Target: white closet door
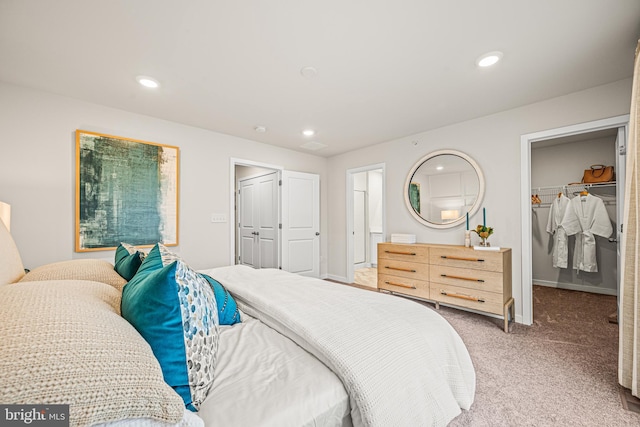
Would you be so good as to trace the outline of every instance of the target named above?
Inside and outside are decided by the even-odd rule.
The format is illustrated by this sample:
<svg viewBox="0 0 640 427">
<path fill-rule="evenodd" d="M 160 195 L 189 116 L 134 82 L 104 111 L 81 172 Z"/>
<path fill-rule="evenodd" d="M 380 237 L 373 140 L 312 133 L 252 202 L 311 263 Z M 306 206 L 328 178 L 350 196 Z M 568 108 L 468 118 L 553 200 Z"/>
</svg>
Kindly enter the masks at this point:
<svg viewBox="0 0 640 427">
<path fill-rule="evenodd" d="M 240 195 L 239 199 L 240 225 L 240 263 L 257 268 L 277 268 L 278 264 L 278 186 L 277 173 L 275 172 L 262 176 L 239 181 Z"/>
<path fill-rule="evenodd" d="M 619 127 L 617 134 L 615 146 L 617 155 L 616 160 L 616 213 L 616 229 L 611 237 L 616 240 L 617 246 L 617 278 L 617 302 L 619 308 L 621 295 L 622 269 L 622 236 L 624 225 L 625 184 L 626 170 L 626 147 L 627 137 L 625 127 Z"/>
<path fill-rule="evenodd" d="M 258 216 L 256 199 L 257 187 L 257 182 L 253 179 L 240 181 L 239 186 L 239 208 L 240 250 L 239 252 L 241 264 L 250 266 L 255 268 L 259 268 L 259 253 L 255 244 L 256 236 L 258 229 Z"/>
<path fill-rule="evenodd" d="M 319 277 L 320 267 L 320 245 L 319 241 L 320 209 L 319 175 L 306 173 L 287 171 L 282 171 L 282 269 L 291 272 L 307 276 Z"/>
<path fill-rule="evenodd" d="M 266 176 L 257 178 L 259 191 L 258 196 L 259 215 L 258 222 L 258 234 L 256 239 L 258 246 L 260 260 L 259 264 L 260 268 L 277 268 L 278 266 L 278 199 L 278 182 L 277 175 L 275 172 Z"/>
</svg>

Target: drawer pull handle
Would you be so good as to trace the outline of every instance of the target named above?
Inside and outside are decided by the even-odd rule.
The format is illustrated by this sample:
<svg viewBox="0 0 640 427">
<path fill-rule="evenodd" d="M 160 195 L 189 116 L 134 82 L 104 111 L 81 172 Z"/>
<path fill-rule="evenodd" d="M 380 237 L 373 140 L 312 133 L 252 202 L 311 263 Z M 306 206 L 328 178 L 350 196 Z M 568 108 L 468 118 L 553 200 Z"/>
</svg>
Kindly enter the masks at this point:
<svg viewBox="0 0 640 427">
<path fill-rule="evenodd" d="M 441 295 L 457 298 L 462 299 L 469 300 L 471 301 L 484 303 L 486 301 L 480 298 L 466 295 L 462 294 L 448 293 L 444 291 L 441 291 Z"/>
<path fill-rule="evenodd" d="M 395 267 L 385 266 L 386 269 L 401 271 L 414 273 L 417 271 L 413 269 L 408 269 Z"/>
<path fill-rule="evenodd" d="M 458 260 L 465 261 L 482 262 L 486 261 L 483 259 L 473 258 L 459 257 L 453 256 L 449 256 L 441 255 L 441 258 L 444 259 Z"/>
<path fill-rule="evenodd" d="M 395 251 L 385 250 L 385 253 L 391 254 L 402 255 L 407 255 L 414 256 L 417 254 L 414 252 L 409 252 Z"/>
<path fill-rule="evenodd" d="M 411 289 L 416 289 L 416 287 L 400 283 L 385 281 L 385 284 Z"/>
<path fill-rule="evenodd" d="M 482 279 L 469 278 L 460 276 L 441 274 L 441 277 L 455 278 L 456 279 L 471 281 L 475 281 L 483 283 L 486 281 Z"/>
</svg>

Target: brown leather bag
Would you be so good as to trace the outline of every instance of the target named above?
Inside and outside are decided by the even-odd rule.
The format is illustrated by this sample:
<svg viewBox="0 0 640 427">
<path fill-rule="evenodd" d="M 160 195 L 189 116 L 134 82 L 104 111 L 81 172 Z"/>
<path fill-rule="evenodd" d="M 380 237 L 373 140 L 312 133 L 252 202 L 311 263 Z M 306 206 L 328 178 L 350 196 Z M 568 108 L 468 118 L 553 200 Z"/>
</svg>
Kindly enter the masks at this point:
<svg viewBox="0 0 640 427">
<path fill-rule="evenodd" d="M 614 166 L 596 165 L 592 165 L 589 169 L 585 170 L 583 176 L 582 183 L 597 183 L 610 182 L 615 180 Z"/>
</svg>

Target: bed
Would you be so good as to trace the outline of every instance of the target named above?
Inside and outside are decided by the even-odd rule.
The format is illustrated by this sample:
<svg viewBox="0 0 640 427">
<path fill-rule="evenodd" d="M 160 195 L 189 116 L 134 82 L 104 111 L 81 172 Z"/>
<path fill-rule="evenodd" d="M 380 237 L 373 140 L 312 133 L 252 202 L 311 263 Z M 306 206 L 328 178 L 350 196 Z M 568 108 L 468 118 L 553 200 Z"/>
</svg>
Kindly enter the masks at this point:
<svg viewBox="0 0 640 427">
<path fill-rule="evenodd" d="M 443 318 L 432 310 L 416 302 L 272 269 L 257 270 L 244 266 L 233 266 L 203 271 L 224 285 L 234 296 L 241 310 L 289 339 L 315 357 L 341 380 L 349 397 L 350 414 L 353 425 L 403 426 L 444 425 L 472 404 L 475 391 L 475 373 L 467 350 L 459 336 Z"/>
<path fill-rule="evenodd" d="M 223 285 L 237 304 L 242 320 L 237 324 L 214 327 L 216 352 L 212 380 L 195 412 L 185 409 L 184 396 L 168 381 L 161 357 L 145 335 L 124 316 L 126 290 L 131 284 L 114 272 L 114 265 L 100 260 L 74 260 L 38 267 L 25 276 L 17 249 L 8 231 L 0 224 L 0 377 L 0 403 L 30 405 L 69 404 L 71 426 L 173 426 L 190 427 L 213 426 L 406 426 L 445 425 L 474 402 L 475 372 L 467 350 L 455 330 L 432 309 L 413 301 L 276 270 L 255 270 L 240 265 L 201 271 Z M 166 335 L 162 344 L 168 347 L 175 341 Z M 145 299 L 146 310 L 153 310 L 156 304 Z"/>
</svg>

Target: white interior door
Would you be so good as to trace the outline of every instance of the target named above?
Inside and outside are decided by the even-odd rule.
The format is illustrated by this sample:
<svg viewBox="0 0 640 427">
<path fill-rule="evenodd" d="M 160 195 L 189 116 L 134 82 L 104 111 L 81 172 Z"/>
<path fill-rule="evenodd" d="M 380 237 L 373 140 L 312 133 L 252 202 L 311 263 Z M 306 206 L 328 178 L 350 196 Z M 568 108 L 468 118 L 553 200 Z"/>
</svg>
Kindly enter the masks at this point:
<svg viewBox="0 0 640 427">
<path fill-rule="evenodd" d="M 278 187 L 277 172 L 269 174 L 239 181 L 239 207 L 240 263 L 257 268 L 278 268 Z"/>
<path fill-rule="evenodd" d="M 357 269 L 363 267 L 366 260 L 366 203 L 365 191 L 354 190 L 354 197 L 354 263 Z"/>
<path fill-rule="evenodd" d="M 612 236 L 616 240 L 617 246 L 617 294 L 618 316 L 621 299 L 622 265 L 622 234 L 624 231 L 624 215 L 626 164 L 627 136 L 626 127 L 622 126 L 618 128 L 616 142 L 616 198 L 616 218 L 617 226 Z"/>
<path fill-rule="evenodd" d="M 259 268 L 259 253 L 255 244 L 256 233 L 258 228 L 256 201 L 256 182 L 252 180 L 239 181 L 239 228 L 240 232 L 239 245 L 239 250 L 240 264 L 250 266 L 255 268 Z"/>
<path fill-rule="evenodd" d="M 260 268 L 278 268 L 278 184 L 277 173 L 275 172 L 268 175 L 257 178 L 259 191 L 258 198 L 258 210 L 259 216 L 258 221 L 257 240 L 260 263 Z"/>
<path fill-rule="evenodd" d="M 319 277 L 320 269 L 320 243 L 319 239 L 320 233 L 320 208 L 319 175 L 306 173 L 287 171 L 282 171 L 282 269 L 291 272 L 307 276 Z"/>
</svg>

